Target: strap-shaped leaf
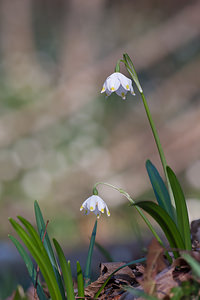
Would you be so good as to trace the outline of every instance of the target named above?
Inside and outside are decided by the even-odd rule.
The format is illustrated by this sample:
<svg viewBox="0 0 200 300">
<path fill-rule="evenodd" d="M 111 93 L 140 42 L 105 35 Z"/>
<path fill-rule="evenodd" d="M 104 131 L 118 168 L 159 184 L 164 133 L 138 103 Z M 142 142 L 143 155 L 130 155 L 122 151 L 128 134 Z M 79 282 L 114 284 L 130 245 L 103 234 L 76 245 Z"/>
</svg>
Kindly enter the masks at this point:
<svg viewBox="0 0 200 300">
<path fill-rule="evenodd" d="M 191 267 L 194 274 L 199 278 L 200 278 L 200 266 L 199 262 L 192 257 L 187 253 L 183 253 L 182 256 L 188 263 Z"/>
<path fill-rule="evenodd" d="M 96 220 L 94 225 L 91 237 L 90 242 L 87 258 L 85 272 L 85 286 L 86 286 L 90 283 L 91 277 L 91 264 L 93 252 L 95 242 L 97 227 L 97 220 Z"/>
<path fill-rule="evenodd" d="M 95 241 L 95 245 L 96 247 L 104 257 L 105 260 L 106 258 L 106 261 L 113 262 L 113 259 L 110 254 L 109 251 L 106 250 L 102 245 Z"/>
<path fill-rule="evenodd" d="M 23 222 L 26 228 L 28 228 L 30 235 L 25 231 L 23 227 L 14 220 L 11 217 L 9 220 L 11 224 L 31 254 L 38 265 L 45 280 L 47 284 L 49 292 L 51 296 L 52 300 L 62 300 L 62 298 L 56 281 L 54 272 L 48 256 L 42 243 L 39 236 L 38 236 L 36 231 L 28 221 L 21 217 L 20 219 L 24 221 Z"/>
<path fill-rule="evenodd" d="M 24 261 L 33 284 L 34 287 L 35 285 L 36 275 L 36 271 L 31 259 L 23 247 L 18 240 L 11 235 L 9 235 L 9 237 L 16 247 L 19 253 Z M 39 280 L 38 279 L 37 290 L 37 294 L 40 300 L 47 300 L 47 299 L 44 293 L 41 285 Z"/>
<path fill-rule="evenodd" d="M 142 92 L 142 88 L 139 81 L 137 74 L 132 61 L 127 53 L 125 53 L 124 55 L 123 53 L 124 62 L 127 69 L 129 73 L 133 78 L 135 82 L 135 83 L 137 86 L 140 93 Z"/>
<path fill-rule="evenodd" d="M 61 268 L 64 281 L 68 300 L 75 300 L 74 290 L 73 283 L 72 275 L 71 270 L 70 261 L 67 262 L 62 249 L 56 239 L 53 239 L 53 242 L 58 256 Z"/>
<path fill-rule="evenodd" d="M 18 285 L 16 290 L 13 296 L 12 295 L 12 300 L 28 300 L 28 297 L 25 293 L 22 287 L 23 286 Z"/>
<path fill-rule="evenodd" d="M 42 241 L 45 232 L 45 235 L 44 239 L 43 244 L 45 248 L 49 258 L 53 267 L 56 278 L 63 300 L 65 299 L 65 293 L 62 281 L 60 274 L 58 265 L 54 254 L 53 250 L 48 233 L 46 232 L 45 231 L 46 227 L 39 205 L 37 201 L 35 201 L 34 204 L 35 215 L 37 226 L 38 232 Z"/>
<path fill-rule="evenodd" d="M 150 180 L 158 203 L 170 216 L 176 224 L 176 215 L 175 210 L 171 202 L 171 200 L 168 191 L 164 182 L 158 171 L 151 161 L 147 159 L 146 163 L 146 167 L 149 177 Z"/>
<path fill-rule="evenodd" d="M 167 167 L 167 172 L 171 186 L 175 202 L 176 207 L 177 219 L 177 225 L 180 232 L 185 245 L 185 249 L 187 250 L 191 250 L 192 248 L 191 241 L 191 237 L 189 220 L 186 202 L 182 189 L 178 180 L 175 174 L 172 169 L 168 166 Z"/>
<path fill-rule="evenodd" d="M 77 277 L 78 293 L 78 297 L 82 297 L 82 298 L 86 297 L 84 295 L 84 282 L 82 270 L 80 264 L 78 260 L 77 262 Z"/>
<path fill-rule="evenodd" d="M 24 226 L 28 232 L 32 241 L 33 245 L 34 243 L 35 245 L 38 249 L 39 250 L 47 257 L 47 254 L 42 243 L 38 234 L 34 228 L 30 223 L 30 222 L 21 216 L 16 217 L 19 219 Z"/>
<path fill-rule="evenodd" d="M 171 247 L 171 248 L 184 249 L 185 249 L 185 246 L 180 233 L 177 228 L 176 224 L 174 222 L 163 208 L 159 206 L 155 203 L 151 201 L 141 201 L 143 202 L 138 202 L 135 204 L 143 209 L 152 216 L 152 217 L 160 226 L 165 234 L 166 237 Z M 174 253 L 175 257 L 178 257 L 178 253 Z"/>
<path fill-rule="evenodd" d="M 139 297 L 140 299 L 151 300 L 158 300 L 158 298 L 154 296 L 150 295 L 146 293 L 142 290 L 137 288 L 133 288 L 128 286 L 125 286 L 124 289 L 125 290 L 129 293 L 129 294 L 128 294 L 127 298 L 130 299 L 130 295 L 129 295 L 130 294 L 136 297 L 133 298 L 134 299 Z"/>
</svg>

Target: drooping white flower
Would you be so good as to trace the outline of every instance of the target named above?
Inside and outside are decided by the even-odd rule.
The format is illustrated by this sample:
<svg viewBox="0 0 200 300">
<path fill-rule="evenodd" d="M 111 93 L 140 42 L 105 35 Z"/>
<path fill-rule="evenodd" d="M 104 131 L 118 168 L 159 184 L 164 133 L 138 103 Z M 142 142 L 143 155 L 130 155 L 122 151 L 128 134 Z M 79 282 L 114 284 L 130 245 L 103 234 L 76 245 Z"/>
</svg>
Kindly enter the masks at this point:
<svg viewBox="0 0 200 300">
<path fill-rule="evenodd" d="M 126 99 L 126 95 L 129 90 L 132 95 L 135 95 L 133 88 L 131 79 L 127 78 L 126 76 L 119 72 L 115 72 L 108 77 L 107 78 L 104 83 L 102 88 L 101 93 L 106 93 L 106 96 L 110 96 L 112 94 L 110 93 L 117 92 L 115 93 L 123 98 L 121 99 Z"/>
<path fill-rule="evenodd" d="M 110 216 L 110 213 L 108 208 L 106 204 L 103 200 L 102 198 L 97 195 L 92 195 L 92 196 L 85 200 L 81 206 L 80 209 L 80 211 L 85 210 L 85 215 L 87 215 L 91 212 L 94 212 L 98 219 L 100 217 L 101 213 L 104 213 L 104 211 L 106 208 L 107 216 Z"/>
</svg>

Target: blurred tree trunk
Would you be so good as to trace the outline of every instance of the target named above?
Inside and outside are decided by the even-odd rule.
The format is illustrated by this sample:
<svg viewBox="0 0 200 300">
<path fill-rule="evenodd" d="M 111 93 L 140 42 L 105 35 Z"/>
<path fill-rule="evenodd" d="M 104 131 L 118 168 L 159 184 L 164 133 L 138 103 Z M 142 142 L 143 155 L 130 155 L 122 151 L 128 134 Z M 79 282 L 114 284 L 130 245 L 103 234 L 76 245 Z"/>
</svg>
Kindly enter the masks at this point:
<svg viewBox="0 0 200 300">
<path fill-rule="evenodd" d="M 34 72 L 40 73 L 39 79 L 41 79 L 42 71 L 36 56 L 36 52 L 34 40 L 34 35 L 32 25 L 32 0 L 22 0 L 18 1 L 8 0 L 1 0 L 0 4 L 1 6 L 0 13 L 1 31 L 0 40 L 2 56 L 2 61 L 4 62 L 4 66 L 6 73 L 7 78 L 13 85 L 17 87 L 29 83 L 34 84 L 32 76 Z M 34 76 L 35 78 L 38 76 Z"/>
<path fill-rule="evenodd" d="M 74 76 L 78 72 L 83 70 L 94 63 L 98 53 L 98 25 L 103 11 L 105 0 L 97 0 L 93 1 L 89 0 L 81 1 L 83 0 L 72 0 L 68 6 L 69 10 L 64 27 L 63 33 L 64 31 L 61 53 L 62 76 L 65 78 Z"/>
</svg>

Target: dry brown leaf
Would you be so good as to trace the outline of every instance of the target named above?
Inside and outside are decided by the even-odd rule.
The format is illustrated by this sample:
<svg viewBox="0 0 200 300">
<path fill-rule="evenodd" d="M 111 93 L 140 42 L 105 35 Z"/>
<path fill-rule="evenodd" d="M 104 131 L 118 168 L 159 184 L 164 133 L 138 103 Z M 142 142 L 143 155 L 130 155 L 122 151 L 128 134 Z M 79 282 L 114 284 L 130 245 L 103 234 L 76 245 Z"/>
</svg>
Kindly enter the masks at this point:
<svg viewBox="0 0 200 300">
<path fill-rule="evenodd" d="M 133 272 L 129 266 L 125 267 L 114 274 L 114 278 L 116 283 L 119 283 L 116 281 L 118 281 L 124 284 L 131 284 L 135 282 L 135 276 Z M 110 263 L 102 263 L 101 266 L 101 275 L 105 275 L 106 273 L 110 274 L 116 270 L 116 269 L 126 263 L 119 263 L 113 262 L 115 263 L 108 262 Z"/>
<path fill-rule="evenodd" d="M 116 262 L 114 263 L 102 263 L 100 267 L 101 269 L 101 274 L 99 278 L 94 282 L 92 282 L 89 286 L 85 288 L 85 296 L 94 297 L 94 296 L 99 289 L 106 280 L 110 274 L 114 271 L 119 267 L 125 264 L 126 263 L 120 262 Z M 118 274 L 120 273 L 117 273 L 121 271 L 121 270 L 115 273 Z M 123 269 L 128 268 L 128 269 L 130 268 L 126 267 Z M 126 269 L 125 271 L 127 271 Z"/>
<path fill-rule="evenodd" d="M 29 287 L 29 288 L 27 292 L 27 295 L 28 299 L 35 300 L 39 300 L 38 296 L 35 294 L 35 290 L 33 286 Z"/>
<path fill-rule="evenodd" d="M 116 299 L 119 299 L 124 291 L 121 289 L 121 285 L 132 285 L 136 283 L 137 283 L 137 277 L 143 276 L 142 275 L 144 271 L 144 267 L 141 265 L 135 265 L 131 266 L 132 267 L 127 266 L 122 269 L 118 271 L 113 275 L 112 282 L 110 285 L 108 284 L 105 289 L 102 293 L 100 298 L 98 299 L 104 299 L 106 296 L 106 299 L 115 299 L 112 297 L 116 297 Z M 88 297 L 93 297 L 111 273 L 115 271 L 115 270 L 126 263 L 122 262 L 115 262 L 113 263 L 102 263 L 100 267 L 101 267 L 101 274 L 99 278 L 94 282 L 89 285 L 85 290 L 85 296 Z"/>
<path fill-rule="evenodd" d="M 164 253 L 164 248 L 160 245 L 156 239 L 153 239 L 151 243 L 148 248 L 148 253 L 147 257 L 146 266 L 144 273 L 143 279 L 140 283 L 146 293 L 150 295 L 154 294 L 154 293 L 156 289 L 156 280 L 155 280 L 157 273 L 158 273 L 163 270 L 166 266 L 163 255 Z"/>
<path fill-rule="evenodd" d="M 185 259 L 181 257 L 178 258 L 173 262 L 172 267 L 174 268 L 173 275 L 175 281 L 177 277 L 178 277 L 180 273 L 188 273 L 191 269 L 189 265 Z"/>
<path fill-rule="evenodd" d="M 199 262 L 200 262 L 200 251 L 191 251 L 190 255 Z"/>
<path fill-rule="evenodd" d="M 180 270 L 180 273 L 178 277 L 177 276 L 175 281 L 173 272 L 175 271 L 174 267 L 170 266 L 171 267 L 166 268 L 158 274 L 156 276 L 154 280 L 155 282 L 155 288 L 154 295 L 159 299 L 169 299 L 167 298 L 172 288 L 178 286 L 180 283 L 181 282 L 189 279 L 190 277 L 189 272 L 187 276 L 186 275 L 183 271 L 183 274 Z M 144 300 L 142 299 L 144 298 L 140 297 L 136 300 Z"/>
<path fill-rule="evenodd" d="M 191 230 L 192 242 L 195 241 L 196 241 L 200 242 L 200 219 L 196 219 L 198 220 L 193 220 L 191 223 Z"/>
<path fill-rule="evenodd" d="M 191 275 L 190 268 L 186 261 L 182 258 L 177 258 L 171 266 L 166 268 L 155 276 L 154 280 L 155 288 L 154 292 L 155 296 L 159 298 L 160 299 L 166 299 L 164 300 L 170 299 L 169 296 L 170 292 L 173 287 L 179 286 L 181 282 L 191 279 Z M 138 298 L 138 300 L 142 300 L 142 298 Z"/>
</svg>

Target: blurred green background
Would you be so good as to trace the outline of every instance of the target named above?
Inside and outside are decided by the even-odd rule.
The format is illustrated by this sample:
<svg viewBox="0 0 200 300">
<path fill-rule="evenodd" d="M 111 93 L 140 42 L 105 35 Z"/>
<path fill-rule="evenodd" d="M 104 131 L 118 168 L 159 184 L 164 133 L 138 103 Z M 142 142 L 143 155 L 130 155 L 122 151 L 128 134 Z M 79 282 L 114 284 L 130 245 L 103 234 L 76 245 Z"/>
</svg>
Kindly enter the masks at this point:
<svg viewBox="0 0 200 300">
<path fill-rule="evenodd" d="M 15 264 L 19 261 L 14 248 L 9 242 L 7 237 L 8 233 L 13 233 L 7 217 L 24 216 L 34 223 L 33 202 L 37 199 L 46 219 L 51 220 L 48 228 L 50 236 L 56 237 L 69 252 L 88 245 L 88 238 L 92 229 L 94 220 L 93 216 L 84 217 L 79 210 L 81 203 L 91 195 L 93 184 L 97 181 L 106 181 L 125 189 L 136 199 L 154 199 L 145 168 L 145 161 L 149 157 L 162 173 L 156 149 L 140 98 L 136 90 L 136 97 L 128 96 L 125 102 L 114 94 L 106 100 L 100 93 L 105 78 L 113 72 L 117 61 L 126 51 L 133 60 L 160 135 L 168 163 L 178 174 L 186 192 L 191 220 L 199 217 L 200 177 L 200 73 L 200 1 L 116 0 L 0 0 L 0 225 L 0 265 L 3 270 L 0 291 L 0 297 L 4 297 L 12 292 L 12 288 L 21 276 L 9 269 L 8 264 Z M 111 212 L 111 218 L 101 218 L 98 230 L 97 239 L 102 245 L 125 244 L 144 235 L 144 229 L 138 229 L 141 220 L 134 214 L 134 209 L 129 209 L 127 201 L 116 192 L 104 187 L 99 189 L 101 197 L 107 202 Z M 115 259 L 129 260 L 128 254 Z M 9 274 L 15 275 L 13 282 Z"/>
</svg>

